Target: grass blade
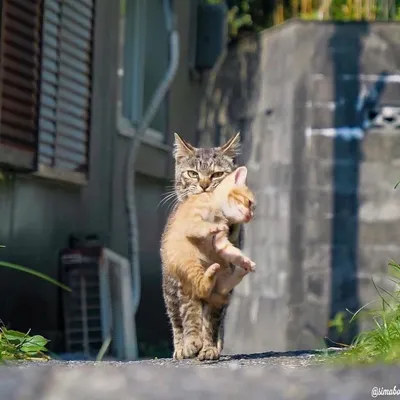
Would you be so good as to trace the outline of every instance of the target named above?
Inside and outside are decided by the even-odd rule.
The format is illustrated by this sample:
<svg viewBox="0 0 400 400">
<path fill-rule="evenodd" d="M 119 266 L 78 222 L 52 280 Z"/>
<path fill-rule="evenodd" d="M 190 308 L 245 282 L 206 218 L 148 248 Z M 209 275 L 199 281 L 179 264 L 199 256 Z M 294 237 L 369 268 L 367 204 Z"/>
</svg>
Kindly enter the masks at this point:
<svg viewBox="0 0 400 400">
<path fill-rule="evenodd" d="M 32 269 L 15 264 L 2 261 L 0 261 L 0 266 L 16 270 L 21 272 L 25 272 L 45 280 L 48 282 L 58 286 L 63 289 L 70 292 L 72 291 L 69 287 L 44 274 Z"/>
<path fill-rule="evenodd" d="M 102 361 L 102 360 L 110 345 L 112 339 L 110 334 L 103 343 L 100 349 L 96 358 L 96 361 Z"/>
</svg>

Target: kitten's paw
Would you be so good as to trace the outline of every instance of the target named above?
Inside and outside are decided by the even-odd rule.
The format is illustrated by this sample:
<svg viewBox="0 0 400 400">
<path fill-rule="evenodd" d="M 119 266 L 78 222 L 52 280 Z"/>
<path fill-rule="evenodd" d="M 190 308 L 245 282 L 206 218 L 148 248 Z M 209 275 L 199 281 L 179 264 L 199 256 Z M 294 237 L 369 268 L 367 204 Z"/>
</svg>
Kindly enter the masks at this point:
<svg viewBox="0 0 400 400">
<path fill-rule="evenodd" d="M 178 360 L 183 360 L 185 358 L 184 355 L 184 350 L 183 346 L 178 346 L 180 347 L 175 348 L 173 355 L 173 359 Z"/>
<path fill-rule="evenodd" d="M 198 355 L 199 352 L 203 345 L 203 343 L 200 337 L 192 335 L 190 335 L 184 339 L 183 358 L 193 358 Z"/>
<path fill-rule="evenodd" d="M 244 256 L 240 263 L 240 267 L 244 269 L 248 272 L 254 272 L 255 270 L 255 266 L 256 264 L 250 259 Z"/>
<path fill-rule="evenodd" d="M 200 361 L 211 360 L 218 360 L 220 357 L 220 352 L 219 352 L 217 347 L 207 346 L 209 347 L 204 347 L 200 352 L 198 356 L 198 358 Z"/>
<path fill-rule="evenodd" d="M 209 234 L 211 235 L 216 234 L 222 232 L 228 232 L 229 230 L 228 226 L 225 224 L 214 224 L 209 230 Z"/>
</svg>

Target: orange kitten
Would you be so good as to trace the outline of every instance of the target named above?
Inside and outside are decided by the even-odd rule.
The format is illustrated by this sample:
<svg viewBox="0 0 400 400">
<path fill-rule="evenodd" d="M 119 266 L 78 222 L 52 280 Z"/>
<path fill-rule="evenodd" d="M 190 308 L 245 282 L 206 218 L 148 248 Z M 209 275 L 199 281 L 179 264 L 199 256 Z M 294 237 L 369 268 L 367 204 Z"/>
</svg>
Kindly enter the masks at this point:
<svg viewBox="0 0 400 400">
<path fill-rule="evenodd" d="M 253 271 L 255 264 L 238 249 L 231 244 L 228 239 L 228 226 L 232 224 L 247 223 L 252 219 L 254 210 L 254 195 L 246 185 L 247 167 L 239 167 L 229 175 L 211 192 L 205 192 L 191 196 L 177 207 L 175 211 L 170 217 L 162 237 L 161 252 L 163 267 L 163 273 L 171 276 L 179 281 L 184 292 L 190 296 L 205 300 L 217 306 L 221 306 L 227 302 L 226 296 L 242 279 L 249 271 Z M 232 273 L 229 263 L 238 265 Z"/>
</svg>

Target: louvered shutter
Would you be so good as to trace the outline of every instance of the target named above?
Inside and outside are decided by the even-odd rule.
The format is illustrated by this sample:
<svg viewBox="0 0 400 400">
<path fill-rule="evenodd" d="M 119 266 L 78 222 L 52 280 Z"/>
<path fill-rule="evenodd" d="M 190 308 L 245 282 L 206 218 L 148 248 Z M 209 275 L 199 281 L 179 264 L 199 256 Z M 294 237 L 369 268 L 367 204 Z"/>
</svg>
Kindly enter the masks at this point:
<svg viewBox="0 0 400 400">
<path fill-rule="evenodd" d="M 36 161 L 38 100 L 39 84 L 40 48 L 41 1 L 37 0 L 3 0 L 1 14 L 0 71 L 0 165 L 19 170 L 35 170 Z"/>
<path fill-rule="evenodd" d="M 88 157 L 91 106 L 92 78 L 93 40 L 94 16 L 94 0 L 44 0 L 43 30 L 42 39 L 41 92 L 40 103 L 38 156 L 39 168 L 53 168 L 64 171 L 88 173 Z"/>
</svg>

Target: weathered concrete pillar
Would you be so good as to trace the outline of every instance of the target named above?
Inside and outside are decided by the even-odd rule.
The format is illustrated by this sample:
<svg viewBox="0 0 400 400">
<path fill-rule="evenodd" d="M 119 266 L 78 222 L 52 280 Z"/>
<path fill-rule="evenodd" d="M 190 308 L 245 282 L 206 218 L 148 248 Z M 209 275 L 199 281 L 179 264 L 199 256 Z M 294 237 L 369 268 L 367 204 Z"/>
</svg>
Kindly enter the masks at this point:
<svg viewBox="0 0 400 400">
<path fill-rule="evenodd" d="M 377 297 L 370 279 L 387 286 L 388 258 L 400 261 L 400 248 L 397 238 L 400 233 L 400 207 L 394 186 L 400 178 L 400 75 L 396 74 L 400 67 L 400 35 L 397 23 L 326 23 L 293 21 L 242 42 L 230 51 L 217 75 L 211 94 L 205 101 L 210 118 L 202 137 L 212 143 L 238 130 L 242 130 L 244 151 L 240 161 L 248 166 L 251 186 L 257 192 L 258 204 L 256 219 L 245 229 L 244 250 L 257 262 L 257 270 L 237 287 L 227 320 L 226 352 L 250 352 L 320 347 L 326 335 L 336 340 L 349 340 L 359 327 L 338 338 L 328 330 L 328 321 L 334 314 L 347 308 L 353 311 Z"/>
</svg>

